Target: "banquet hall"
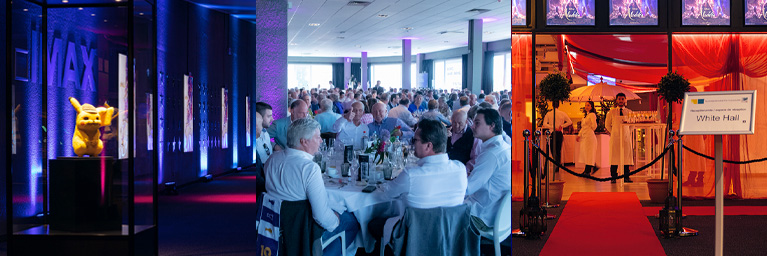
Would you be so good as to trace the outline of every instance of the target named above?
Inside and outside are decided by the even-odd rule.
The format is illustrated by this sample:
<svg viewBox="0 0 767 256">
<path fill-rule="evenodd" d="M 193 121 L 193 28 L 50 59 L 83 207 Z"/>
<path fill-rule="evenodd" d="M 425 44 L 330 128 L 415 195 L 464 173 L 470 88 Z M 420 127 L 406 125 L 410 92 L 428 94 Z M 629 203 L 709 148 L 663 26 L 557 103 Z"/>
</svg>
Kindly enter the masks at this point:
<svg viewBox="0 0 767 256">
<path fill-rule="evenodd" d="M 759 117 L 766 111 L 765 99 L 764 24 L 763 1 L 616 0 L 608 1 L 521 1 L 512 2 L 512 195 L 513 251 L 515 255 L 762 255 L 765 234 L 753 231 L 762 228 L 767 195 L 763 188 L 765 164 L 765 121 Z M 730 124 L 728 119 L 706 119 L 702 113 L 709 111 L 739 111 L 735 104 L 745 104 L 746 117 Z M 555 131 L 544 127 L 551 114 L 572 122 L 553 121 L 563 127 Z M 716 95 L 739 96 L 727 104 Z M 555 101 L 561 102 L 558 108 L 552 106 Z"/>
<path fill-rule="evenodd" d="M 0 190 L 0 255 L 379 255 L 512 255 L 511 101 L 512 81 L 511 2 L 494 0 L 424 0 L 420 1 L 358 0 L 3 0 L 0 6 L 4 89 L 2 103 Z"/>
</svg>

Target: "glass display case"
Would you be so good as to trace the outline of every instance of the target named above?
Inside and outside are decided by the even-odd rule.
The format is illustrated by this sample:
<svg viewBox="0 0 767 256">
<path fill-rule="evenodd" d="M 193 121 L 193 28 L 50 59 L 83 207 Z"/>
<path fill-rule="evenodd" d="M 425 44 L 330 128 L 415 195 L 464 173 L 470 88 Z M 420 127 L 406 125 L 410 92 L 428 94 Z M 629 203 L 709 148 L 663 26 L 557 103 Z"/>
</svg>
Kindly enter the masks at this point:
<svg viewBox="0 0 767 256">
<path fill-rule="evenodd" d="M 157 116 L 152 114 L 157 107 L 155 7 L 154 0 L 67 0 L 16 0 L 7 2 L 2 11 L 9 17 L 4 29 L 10 37 L 6 40 L 6 67 L 4 72 L 6 97 L 3 108 L 10 117 L 11 123 L 3 131 L 10 144 L 4 155 L 8 158 L 4 192 L 9 255 L 89 255 L 157 255 L 157 151 L 157 138 L 153 131 Z"/>
</svg>

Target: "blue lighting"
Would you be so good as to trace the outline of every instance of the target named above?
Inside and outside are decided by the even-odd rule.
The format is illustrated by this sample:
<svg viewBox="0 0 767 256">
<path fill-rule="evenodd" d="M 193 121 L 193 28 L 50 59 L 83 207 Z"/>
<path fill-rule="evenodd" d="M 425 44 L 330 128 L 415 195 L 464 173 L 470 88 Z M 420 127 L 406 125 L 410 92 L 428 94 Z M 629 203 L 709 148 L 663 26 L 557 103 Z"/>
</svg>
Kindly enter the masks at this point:
<svg viewBox="0 0 767 256">
<path fill-rule="evenodd" d="M 200 145 L 200 166 L 199 177 L 202 177 L 208 174 L 208 154 L 210 142 L 210 137 L 208 133 L 208 125 L 209 91 L 210 89 L 208 85 L 208 64 L 209 60 L 208 51 L 199 51 L 199 74 L 192 74 L 193 76 L 197 76 L 199 80 L 199 96 L 200 100 L 199 109 L 199 129 L 200 133 L 199 137 Z M 199 21 L 208 21 L 210 12 L 204 8 L 200 7 L 193 8 Z M 208 37 L 202 36 L 200 37 L 200 49 L 208 49 Z M 207 22 L 200 22 L 200 31 L 208 31 L 210 24 Z"/>
<path fill-rule="evenodd" d="M 239 108 L 239 88 L 238 84 L 239 82 L 238 75 L 239 77 L 238 63 L 239 59 L 238 36 L 232 36 L 232 41 L 230 47 L 232 47 L 232 95 L 231 100 L 232 104 L 231 111 L 232 109 L 233 124 L 232 126 L 233 130 L 231 134 L 233 143 L 231 148 L 232 152 L 232 168 L 236 168 L 238 165 L 238 145 Z M 239 30 L 239 23 L 237 19 L 232 18 L 230 19 L 231 27 L 231 34 L 237 34 Z"/>
</svg>

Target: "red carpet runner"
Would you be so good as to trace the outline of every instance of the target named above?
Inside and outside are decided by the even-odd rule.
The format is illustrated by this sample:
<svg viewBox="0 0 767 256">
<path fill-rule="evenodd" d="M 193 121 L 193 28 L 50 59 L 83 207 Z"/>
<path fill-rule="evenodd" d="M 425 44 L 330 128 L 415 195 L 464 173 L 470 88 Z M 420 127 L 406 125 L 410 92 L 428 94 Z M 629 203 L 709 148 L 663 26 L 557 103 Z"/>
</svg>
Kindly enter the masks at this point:
<svg viewBox="0 0 767 256">
<path fill-rule="evenodd" d="M 572 194 L 556 226 L 553 230 L 540 255 L 560 256 L 565 255 L 639 255 L 643 256 L 666 255 L 635 193 L 631 192 L 616 193 L 604 192 L 577 192 Z"/>
</svg>

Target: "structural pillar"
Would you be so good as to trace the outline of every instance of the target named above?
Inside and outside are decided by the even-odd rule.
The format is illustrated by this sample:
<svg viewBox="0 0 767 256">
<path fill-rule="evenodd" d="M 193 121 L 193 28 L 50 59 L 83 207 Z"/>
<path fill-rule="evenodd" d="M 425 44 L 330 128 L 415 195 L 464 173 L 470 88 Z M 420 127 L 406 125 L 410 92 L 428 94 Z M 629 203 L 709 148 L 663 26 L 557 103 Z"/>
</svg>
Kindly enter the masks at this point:
<svg viewBox="0 0 767 256">
<path fill-rule="evenodd" d="M 352 59 L 353 58 L 348 57 L 344 58 L 344 87 L 345 89 L 349 89 L 349 85 L 351 78 L 351 65 Z"/>
<path fill-rule="evenodd" d="M 428 77 L 426 78 L 422 78 L 421 76 L 421 72 L 424 72 L 423 62 L 425 59 L 425 54 L 421 53 L 416 55 L 416 81 L 413 81 L 416 85 L 417 88 L 424 88 L 428 87 Z M 420 84 L 418 83 L 423 82 Z"/>
<path fill-rule="evenodd" d="M 369 75 L 367 71 L 368 69 L 367 56 L 368 52 L 361 52 L 361 76 L 359 82 L 361 83 L 361 87 L 364 91 L 368 89 L 368 77 Z"/>
<path fill-rule="evenodd" d="M 411 39 L 402 39 L 402 89 L 411 89 L 411 75 L 410 77 L 411 71 Z"/>
<path fill-rule="evenodd" d="M 288 27 L 287 20 L 287 0 L 278 0 L 260 1 L 256 1 L 256 44 L 255 42 L 256 60 L 255 77 L 256 83 L 253 90 L 255 90 L 255 100 L 264 102 L 270 104 L 273 109 L 274 120 L 287 116 L 288 103 L 287 100 L 288 83 L 287 78 L 287 62 L 288 50 L 287 31 Z M 255 124 L 255 118 L 253 118 L 253 124 Z"/>
<path fill-rule="evenodd" d="M 482 36 L 483 34 L 483 26 L 482 19 L 473 19 L 469 21 L 469 34 L 468 43 L 469 49 L 467 73 L 467 87 L 473 94 L 480 94 L 482 87 L 483 52 Z"/>
</svg>

